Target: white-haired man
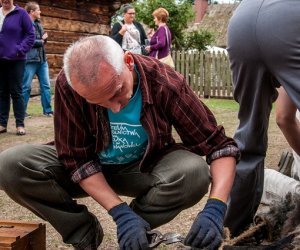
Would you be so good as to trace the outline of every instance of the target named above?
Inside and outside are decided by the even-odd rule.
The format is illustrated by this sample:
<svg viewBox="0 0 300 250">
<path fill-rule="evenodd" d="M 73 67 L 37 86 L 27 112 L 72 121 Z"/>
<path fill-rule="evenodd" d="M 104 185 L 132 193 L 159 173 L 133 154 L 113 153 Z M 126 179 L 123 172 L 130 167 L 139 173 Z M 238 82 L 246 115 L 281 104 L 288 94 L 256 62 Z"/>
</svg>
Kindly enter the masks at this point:
<svg viewBox="0 0 300 250">
<path fill-rule="evenodd" d="M 234 141 L 225 135 L 223 127 L 217 125 L 213 115 L 188 86 L 182 75 L 155 59 L 123 52 L 120 46 L 108 36 L 94 36 L 82 39 L 71 46 L 64 55 L 64 70 L 59 74 L 55 88 L 55 146 L 44 145 L 20 146 L 2 152 L 0 156 L 0 187 L 17 202 L 51 223 L 62 236 L 65 243 L 71 244 L 77 249 L 97 249 L 103 239 L 103 232 L 98 219 L 84 206 L 78 204 L 72 199 L 84 195 L 89 195 L 108 211 L 117 225 L 118 242 L 121 249 L 150 249 L 145 232 L 170 221 L 183 210 L 196 204 L 207 192 L 212 178 L 212 185 L 206 206 L 196 218 L 185 240 L 186 245 L 216 249 L 222 241 L 223 220 L 226 212 L 226 203 L 235 174 L 236 161 L 239 157 L 239 151 Z M 172 135 L 172 126 L 176 129 L 182 140 L 182 144 L 176 143 Z M 121 200 L 120 195 L 134 197 L 129 206 Z M 202 158 L 204 154 L 211 170 Z"/>
</svg>

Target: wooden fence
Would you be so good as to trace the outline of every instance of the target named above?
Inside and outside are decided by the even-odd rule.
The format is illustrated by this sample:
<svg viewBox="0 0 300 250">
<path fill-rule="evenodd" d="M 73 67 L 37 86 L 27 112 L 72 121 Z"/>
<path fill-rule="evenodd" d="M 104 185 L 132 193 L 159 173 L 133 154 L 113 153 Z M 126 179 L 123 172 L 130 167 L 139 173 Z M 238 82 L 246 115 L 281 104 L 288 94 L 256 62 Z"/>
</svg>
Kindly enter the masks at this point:
<svg viewBox="0 0 300 250">
<path fill-rule="evenodd" d="M 232 80 L 230 68 L 228 55 L 224 53 L 207 52 L 191 51 L 172 51 L 172 56 L 174 60 L 176 70 L 185 76 L 189 84 L 195 92 L 199 97 L 210 98 L 219 98 L 232 99 L 233 97 L 232 88 Z M 32 95 L 36 95 L 39 94 L 39 87 L 38 82 L 39 81 L 35 80 L 32 89 Z"/>
<path fill-rule="evenodd" d="M 228 55 L 222 52 L 215 53 L 217 52 L 181 51 L 172 51 L 172 56 L 174 60 L 176 70 L 185 76 L 189 84 L 198 96 L 206 98 L 233 98 L 232 87 L 232 80 L 230 67 Z"/>
</svg>

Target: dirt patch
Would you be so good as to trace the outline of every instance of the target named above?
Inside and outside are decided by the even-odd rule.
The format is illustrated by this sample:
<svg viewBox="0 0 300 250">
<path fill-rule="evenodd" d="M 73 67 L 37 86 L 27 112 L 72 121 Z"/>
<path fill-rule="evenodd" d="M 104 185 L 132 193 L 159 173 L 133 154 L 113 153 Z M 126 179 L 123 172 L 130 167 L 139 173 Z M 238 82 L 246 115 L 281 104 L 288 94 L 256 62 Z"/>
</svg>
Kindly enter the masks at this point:
<svg viewBox="0 0 300 250">
<path fill-rule="evenodd" d="M 35 143 L 44 143 L 53 140 L 53 119 L 41 115 L 37 115 L 25 120 L 26 124 L 27 136 L 15 136 L 15 124 L 11 116 L 8 128 L 8 133 L 4 134 L 0 134 L 0 151 L 18 144 Z M 97 216 L 102 224 L 105 234 L 101 249 L 117 249 L 116 231 L 116 227 L 111 218 L 103 208 L 90 198 L 78 199 L 78 203 L 85 204 L 89 209 L 93 213 Z M 288 148 L 288 144 L 275 123 L 273 112 L 270 119 L 269 138 L 269 147 L 266 159 L 266 166 L 276 168 L 281 153 L 283 149 Z M 33 221 L 44 222 L 29 211 L 14 202 L 2 191 L 0 191 L 0 218 L 12 220 Z M 158 229 L 163 232 L 175 232 L 186 235 L 196 215 L 202 208 L 207 198 L 207 195 L 203 200 L 193 207 L 182 212 L 171 222 L 166 225 L 162 226 Z M 225 112 L 221 110 L 213 110 L 219 123 L 224 126 L 229 136 L 232 136 L 238 124 L 237 118 L 237 113 L 231 111 Z M 47 250 L 68 249 L 74 248 L 63 243 L 60 236 L 49 223 L 46 223 L 47 229 Z M 158 249 L 175 249 L 174 245 L 167 248 L 162 246 Z M 122 197 L 125 201 L 130 202 L 130 198 Z M 32 101 L 40 102 L 37 99 Z M 177 139 L 179 137 L 174 133 Z"/>
</svg>

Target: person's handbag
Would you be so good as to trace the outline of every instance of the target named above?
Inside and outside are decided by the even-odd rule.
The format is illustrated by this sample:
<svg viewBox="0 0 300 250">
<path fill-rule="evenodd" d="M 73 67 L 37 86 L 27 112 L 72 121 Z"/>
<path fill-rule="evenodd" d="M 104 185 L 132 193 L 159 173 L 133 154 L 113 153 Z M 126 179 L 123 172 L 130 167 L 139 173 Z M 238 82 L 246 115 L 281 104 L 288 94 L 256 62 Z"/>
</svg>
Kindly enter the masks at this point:
<svg viewBox="0 0 300 250">
<path fill-rule="evenodd" d="M 168 65 L 172 67 L 173 68 L 175 67 L 174 62 L 170 53 L 167 55 L 167 56 L 160 59 L 158 60 L 161 61 L 163 63 Z"/>
<path fill-rule="evenodd" d="M 165 57 L 158 59 L 159 61 L 163 62 L 163 63 L 168 65 L 173 68 L 175 68 L 174 62 L 170 52 L 169 50 L 169 54 Z M 164 26 L 166 34 L 167 44 L 169 44 L 169 41 L 167 29 Z"/>
</svg>

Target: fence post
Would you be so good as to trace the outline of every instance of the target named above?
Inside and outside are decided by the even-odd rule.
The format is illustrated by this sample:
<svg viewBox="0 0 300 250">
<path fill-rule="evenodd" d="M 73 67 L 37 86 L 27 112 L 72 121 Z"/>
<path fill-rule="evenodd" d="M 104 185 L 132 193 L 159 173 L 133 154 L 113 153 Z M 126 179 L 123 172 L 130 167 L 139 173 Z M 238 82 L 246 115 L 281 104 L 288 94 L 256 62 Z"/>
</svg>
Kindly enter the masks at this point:
<svg viewBox="0 0 300 250">
<path fill-rule="evenodd" d="M 199 97 L 201 95 L 200 88 L 200 84 L 201 84 L 199 71 L 200 67 L 200 55 L 199 51 L 196 51 L 195 55 L 194 53 L 194 90 Z"/>
<path fill-rule="evenodd" d="M 212 58 L 210 53 L 204 53 L 204 60 L 205 64 L 204 71 L 205 84 L 204 89 L 204 98 L 209 98 L 211 95 L 211 74 L 212 62 Z"/>
</svg>

